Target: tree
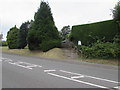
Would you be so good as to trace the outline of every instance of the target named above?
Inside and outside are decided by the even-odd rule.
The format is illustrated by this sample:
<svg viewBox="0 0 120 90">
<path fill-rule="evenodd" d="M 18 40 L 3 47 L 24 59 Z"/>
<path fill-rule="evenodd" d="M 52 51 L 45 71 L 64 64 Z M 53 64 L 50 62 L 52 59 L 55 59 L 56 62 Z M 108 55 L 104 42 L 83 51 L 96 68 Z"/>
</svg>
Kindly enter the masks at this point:
<svg viewBox="0 0 120 90">
<path fill-rule="evenodd" d="M 59 38 L 59 34 L 54 22 L 51 11 L 51 7 L 50 9 L 49 4 L 43 1 L 42 1 L 40 5 L 40 7 L 36 13 L 35 12 L 34 21 L 32 24 L 32 26 L 28 33 L 28 46 L 30 50 L 40 50 L 41 48 L 41 44 L 45 41 L 54 40 L 58 40 Z"/>
<path fill-rule="evenodd" d="M 4 39 L 3 38 L 3 34 L 1 32 L 0 36 L 0 40 Z"/>
<path fill-rule="evenodd" d="M 119 33 L 116 35 L 120 36 L 120 1 L 118 1 L 118 2 L 115 6 L 113 10 L 113 17 L 117 24 L 118 24 L 118 27 Z"/>
<path fill-rule="evenodd" d="M 18 32 L 18 48 L 20 49 L 24 49 L 24 48 L 27 44 L 27 40 L 26 40 L 29 28 L 30 23 L 28 22 L 30 21 L 23 23 L 22 24 L 20 27 L 20 30 Z"/>
<path fill-rule="evenodd" d="M 118 2 L 113 10 L 113 16 L 114 20 L 118 21 L 119 23 L 120 21 L 120 1 L 118 1 Z"/>
<path fill-rule="evenodd" d="M 16 25 L 10 29 L 7 34 L 7 42 L 9 49 L 17 49 L 18 47 L 18 30 L 19 30 L 16 26 Z"/>
<path fill-rule="evenodd" d="M 61 29 L 61 33 L 62 39 L 64 39 L 68 38 L 68 36 L 70 33 L 70 26 L 68 25 L 69 26 L 65 26 Z"/>
<path fill-rule="evenodd" d="M 5 41 L 0 41 L 0 46 L 7 46 L 7 42 Z"/>
</svg>

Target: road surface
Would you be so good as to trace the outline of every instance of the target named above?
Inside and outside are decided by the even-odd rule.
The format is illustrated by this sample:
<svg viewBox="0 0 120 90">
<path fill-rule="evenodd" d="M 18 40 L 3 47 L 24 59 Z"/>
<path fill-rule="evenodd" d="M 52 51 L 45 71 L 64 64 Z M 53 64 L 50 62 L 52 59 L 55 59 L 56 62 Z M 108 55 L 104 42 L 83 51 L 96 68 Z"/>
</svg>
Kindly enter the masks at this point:
<svg viewBox="0 0 120 90">
<path fill-rule="evenodd" d="M 118 90 L 119 86 L 118 77 L 118 68 L 115 66 L 104 65 L 85 63 L 85 62 L 66 60 L 54 60 L 41 58 L 29 56 L 25 56 L 12 54 L 3 53 L 2 56 L 1 60 L 0 58 L 0 63 L 2 63 L 2 88 L 105 88 L 109 89 Z"/>
</svg>

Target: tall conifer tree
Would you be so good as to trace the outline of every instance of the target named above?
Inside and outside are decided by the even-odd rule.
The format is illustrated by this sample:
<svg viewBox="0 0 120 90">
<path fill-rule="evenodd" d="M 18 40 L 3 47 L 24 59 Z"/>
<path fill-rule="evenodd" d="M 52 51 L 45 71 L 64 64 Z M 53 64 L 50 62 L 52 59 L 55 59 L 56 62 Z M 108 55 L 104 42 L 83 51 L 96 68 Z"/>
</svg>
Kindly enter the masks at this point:
<svg viewBox="0 0 120 90">
<path fill-rule="evenodd" d="M 34 17 L 34 21 L 32 25 L 32 27 L 29 32 L 28 35 L 28 46 L 30 50 L 34 50 L 38 49 L 36 50 L 40 49 L 40 46 L 42 42 L 51 40 L 55 40 L 59 39 L 59 34 L 54 22 L 51 11 L 51 7 L 50 9 L 49 4 L 43 1 L 42 1 L 40 5 L 40 7 L 37 12 L 36 12 Z"/>
<path fill-rule="evenodd" d="M 7 42 L 9 49 L 18 49 L 18 31 L 19 29 L 15 26 L 13 27 L 8 31 L 7 36 Z"/>
<path fill-rule="evenodd" d="M 27 44 L 27 39 L 26 41 L 28 31 L 29 29 L 29 24 L 30 26 L 29 20 L 28 22 L 22 23 L 21 27 L 20 25 L 20 30 L 18 32 L 18 45 L 19 49 L 24 49 L 24 48 Z"/>
</svg>

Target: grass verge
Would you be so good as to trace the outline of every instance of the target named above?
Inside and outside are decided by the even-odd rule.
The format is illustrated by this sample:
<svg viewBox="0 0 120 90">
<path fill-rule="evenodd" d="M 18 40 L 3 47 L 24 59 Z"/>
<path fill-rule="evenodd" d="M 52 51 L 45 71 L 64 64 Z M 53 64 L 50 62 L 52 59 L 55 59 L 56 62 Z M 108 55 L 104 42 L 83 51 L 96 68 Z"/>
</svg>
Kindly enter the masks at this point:
<svg viewBox="0 0 120 90">
<path fill-rule="evenodd" d="M 56 59 L 65 60 L 63 59 L 68 59 L 63 52 L 62 49 L 58 48 L 56 48 L 52 49 L 47 52 L 37 51 L 31 51 L 27 49 L 29 48 L 21 49 L 9 49 L 6 47 L 0 47 L 1 50 L 2 48 L 2 52 L 12 53 L 16 54 L 25 55 L 29 55 L 34 56 L 47 58 Z M 98 59 L 88 59 L 80 58 L 80 56 L 77 60 L 85 62 L 93 63 L 102 64 L 113 65 L 118 66 L 119 65 L 120 66 L 118 63 L 119 60 L 115 60 L 111 59 L 112 60 Z"/>
<path fill-rule="evenodd" d="M 104 64 L 111 65 L 120 66 L 119 64 L 119 60 L 115 59 L 89 59 L 79 58 L 78 60 L 87 62 L 91 63 Z"/>
<path fill-rule="evenodd" d="M 47 51 L 49 52 L 35 51 L 31 51 L 27 49 L 29 48 L 21 49 L 8 49 L 8 47 L 1 47 L 0 48 L 2 48 L 2 52 L 11 53 L 23 55 L 28 55 L 41 57 L 48 58 L 59 59 L 63 59 L 67 58 L 63 55 L 63 51 L 62 50 L 58 48 L 54 48 L 54 49 Z"/>
</svg>

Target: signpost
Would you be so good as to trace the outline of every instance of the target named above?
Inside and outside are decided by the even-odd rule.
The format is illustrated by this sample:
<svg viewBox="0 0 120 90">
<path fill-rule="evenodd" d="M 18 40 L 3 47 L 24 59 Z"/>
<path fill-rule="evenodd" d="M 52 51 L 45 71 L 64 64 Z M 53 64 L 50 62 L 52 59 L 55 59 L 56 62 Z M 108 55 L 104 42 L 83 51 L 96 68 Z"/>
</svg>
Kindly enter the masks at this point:
<svg viewBox="0 0 120 90">
<path fill-rule="evenodd" d="M 81 41 L 78 41 L 78 45 L 81 45 Z"/>
</svg>

